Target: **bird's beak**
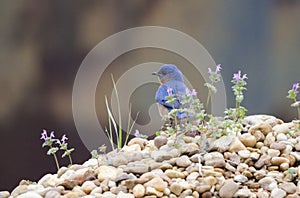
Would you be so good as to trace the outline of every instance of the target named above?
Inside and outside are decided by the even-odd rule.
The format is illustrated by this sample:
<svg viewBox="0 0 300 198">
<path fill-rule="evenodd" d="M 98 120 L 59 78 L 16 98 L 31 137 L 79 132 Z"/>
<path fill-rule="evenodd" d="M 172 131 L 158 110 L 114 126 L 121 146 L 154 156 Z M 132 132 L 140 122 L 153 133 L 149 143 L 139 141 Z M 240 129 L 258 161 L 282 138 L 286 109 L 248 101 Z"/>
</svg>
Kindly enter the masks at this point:
<svg viewBox="0 0 300 198">
<path fill-rule="evenodd" d="M 156 75 L 158 76 L 160 75 L 156 72 L 152 72 L 152 75 Z"/>
</svg>

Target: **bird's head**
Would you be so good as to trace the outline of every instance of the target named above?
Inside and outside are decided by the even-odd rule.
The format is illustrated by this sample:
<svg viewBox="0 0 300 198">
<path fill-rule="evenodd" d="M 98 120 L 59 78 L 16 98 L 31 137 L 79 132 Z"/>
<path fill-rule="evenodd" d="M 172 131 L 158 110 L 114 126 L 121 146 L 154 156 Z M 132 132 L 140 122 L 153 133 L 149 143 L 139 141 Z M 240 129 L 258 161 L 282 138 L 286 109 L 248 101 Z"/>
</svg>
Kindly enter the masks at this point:
<svg viewBox="0 0 300 198">
<path fill-rule="evenodd" d="M 163 84 L 171 80 L 183 81 L 182 73 L 181 72 L 175 65 L 171 64 L 165 64 L 157 71 L 159 72 L 155 72 L 151 73 L 158 76 L 161 83 Z"/>
</svg>

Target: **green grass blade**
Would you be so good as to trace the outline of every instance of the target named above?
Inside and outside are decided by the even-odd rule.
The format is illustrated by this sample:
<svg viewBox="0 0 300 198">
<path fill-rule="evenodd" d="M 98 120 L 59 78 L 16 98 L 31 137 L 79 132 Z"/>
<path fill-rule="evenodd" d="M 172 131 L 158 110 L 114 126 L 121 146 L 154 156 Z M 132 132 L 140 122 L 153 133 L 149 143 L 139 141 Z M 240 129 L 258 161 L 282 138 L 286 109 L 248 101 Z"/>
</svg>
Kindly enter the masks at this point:
<svg viewBox="0 0 300 198">
<path fill-rule="evenodd" d="M 135 124 L 139 114 L 139 112 L 138 112 L 134 120 L 133 121 L 132 125 L 130 126 L 129 130 L 126 135 L 127 135 L 126 138 L 126 142 L 127 142 L 129 135 L 130 134 L 131 134 L 133 127 Z"/>
<path fill-rule="evenodd" d="M 114 89 L 116 96 L 117 104 L 118 112 L 119 128 L 119 133 L 117 141 L 118 143 L 118 148 L 121 149 L 122 147 L 122 122 L 121 113 L 120 104 L 119 97 L 115 81 L 114 80 L 113 75 L 111 75 L 113 83 Z"/>
<path fill-rule="evenodd" d="M 117 130 L 118 132 L 117 127 L 117 126 L 113 116 L 110 110 L 108 102 L 106 95 L 105 97 L 106 106 L 107 110 L 109 119 L 109 123 L 111 121 L 114 127 L 116 136 L 117 136 L 117 140 L 119 138 L 118 135 Z M 111 123 L 110 125 L 110 128 L 111 138 L 112 136 Z"/>
</svg>

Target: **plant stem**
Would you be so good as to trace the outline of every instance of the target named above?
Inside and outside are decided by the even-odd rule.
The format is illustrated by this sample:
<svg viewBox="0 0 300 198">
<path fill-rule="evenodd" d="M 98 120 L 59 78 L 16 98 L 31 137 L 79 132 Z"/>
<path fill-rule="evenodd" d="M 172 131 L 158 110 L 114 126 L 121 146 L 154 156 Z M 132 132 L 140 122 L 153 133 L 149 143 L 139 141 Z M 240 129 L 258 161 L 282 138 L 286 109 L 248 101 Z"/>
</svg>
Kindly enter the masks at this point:
<svg viewBox="0 0 300 198">
<path fill-rule="evenodd" d="M 70 155 L 68 155 L 70 163 L 71 166 L 73 164 L 72 159 Z"/>
<path fill-rule="evenodd" d="M 56 154 L 55 153 L 53 154 L 57 168 L 58 171 L 60 167 L 59 168 L 59 164 Z"/>
<path fill-rule="evenodd" d="M 206 105 L 208 109 L 208 107 L 211 95 L 211 91 L 209 89 L 208 93 Z"/>
<path fill-rule="evenodd" d="M 300 120 L 300 107 L 298 105 L 297 109 L 298 115 L 298 120 Z M 294 100 L 295 104 L 297 101 L 295 97 Z"/>
</svg>

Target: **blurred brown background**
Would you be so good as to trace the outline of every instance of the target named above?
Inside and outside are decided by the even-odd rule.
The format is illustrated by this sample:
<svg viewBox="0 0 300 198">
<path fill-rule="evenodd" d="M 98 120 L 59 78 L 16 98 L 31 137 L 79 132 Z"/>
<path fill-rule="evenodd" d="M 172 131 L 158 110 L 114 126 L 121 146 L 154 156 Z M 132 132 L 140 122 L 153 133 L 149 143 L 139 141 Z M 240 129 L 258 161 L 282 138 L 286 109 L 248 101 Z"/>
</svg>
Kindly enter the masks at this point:
<svg viewBox="0 0 300 198">
<path fill-rule="evenodd" d="M 294 0 L 278 0 L 270 1 L 248 0 L 241 1 L 233 0 L 169 1 L 165 0 L 99 1 L 70 0 L 65 1 L 53 0 L 40 1 L 34 0 L 1 0 L 0 5 L 0 141 L 0 190 L 11 190 L 22 179 L 37 181 L 43 174 L 56 172 L 53 158 L 46 155 L 46 150 L 41 148 L 40 133 L 43 128 L 56 131 L 58 135 L 65 133 L 69 136 L 69 144 L 76 149 L 73 155 L 73 162 L 81 163 L 90 157 L 89 152 L 82 143 L 76 131 L 72 115 L 72 87 L 76 73 L 82 61 L 90 50 L 102 40 L 115 33 L 132 27 L 149 25 L 170 27 L 186 33 L 198 40 L 209 52 L 217 63 L 221 63 L 223 67 L 223 79 L 227 86 L 228 106 L 234 106 L 230 83 L 233 73 L 240 69 L 249 76 L 246 98 L 243 104 L 249 110 L 248 114 L 261 113 L 272 114 L 286 120 L 290 120 L 296 117 L 296 111 L 290 107 L 290 101 L 285 97 L 294 82 L 300 82 L 300 1 Z M 132 54 L 122 62 L 115 62 L 115 75 L 129 65 L 140 63 L 144 61 L 156 61 L 167 62 L 174 59 L 168 54 L 165 59 L 164 54 L 150 51 L 148 56 L 147 50 Z M 63 159 L 62 164 L 67 165 L 67 161 Z M 107 82 L 107 86 L 111 86 L 111 82 Z M 140 56 L 148 58 L 141 60 Z"/>
</svg>

